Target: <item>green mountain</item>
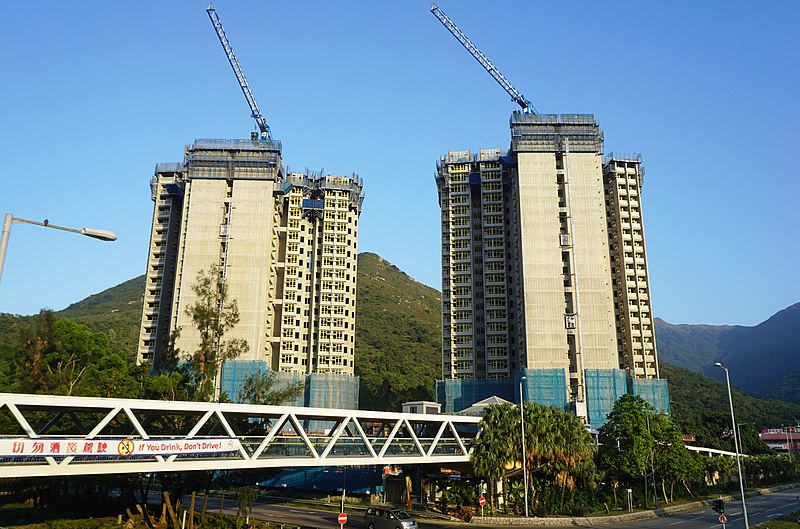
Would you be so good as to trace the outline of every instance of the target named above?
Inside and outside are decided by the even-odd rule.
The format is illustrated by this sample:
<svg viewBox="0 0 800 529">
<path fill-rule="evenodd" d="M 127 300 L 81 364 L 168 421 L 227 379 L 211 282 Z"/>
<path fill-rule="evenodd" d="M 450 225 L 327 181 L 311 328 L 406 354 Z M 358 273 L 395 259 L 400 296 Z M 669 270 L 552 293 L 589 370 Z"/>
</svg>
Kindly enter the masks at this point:
<svg viewBox="0 0 800 529">
<path fill-rule="evenodd" d="M 416 400 L 434 400 L 434 383 L 441 375 L 441 293 L 416 281 L 374 253 L 361 253 L 358 259 L 358 288 L 356 334 L 355 372 L 361 378 L 360 407 L 364 409 L 399 411 L 401 402 Z"/>
<path fill-rule="evenodd" d="M 90 296 L 54 313 L 57 318 L 67 318 L 80 322 L 94 332 L 104 332 L 109 338 L 115 350 L 134 353 L 137 340 L 142 308 L 142 299 L 145 286 L 145 276 L 143 275 Z M 35 316 L 19 316 L 8 314 L 0 314 L 0 353 L 12 343 L 19 323 L 29 321 Z"/>
<path fill-rule="evenodd" d="M 433 400 L 434 382 L 441 374 L 441 297 L 439 292 L 414 280 L 390 263 L 373 253 L 361 253 L 358 259 L 358 296 L 355 363 L 356 373 L 361 379 L 361 407 L 365 409 L 399 410 L 402 402 L 413 400 Z M 71 318 L 85 325 L 95 332 L 106 332 L 116 350 L 134 353 L 137 340 L 145 281 L 143 275 L 81 300 L 56 313 L 57 317 Z M 11 351 L 16 324 L 31 318 L 0 314 L 0 352 Z"/>
<path fill-rule="evenodd" d="M 800 302 L 777 313 L 767 320 L 754 327 L 736 326 L 672 325 L 662 320 L 656 319 L 656 331 L 660 360 L 698 372 L 719 380 L 724 380 L 724 371 L 714 366 L 717 361 L 729 368 L 733 384 L 761 397 L 779 399 L 800 404 L 800 312 Z"/>
<path fill-rule="evenodd" d="M 116 350 L 134 353 L 137 343 L 142 307 L 142 299 L 145 287 L 145 276 L 142 275 L 96 294 L 90 296 L 55 313 L 56 317 L 69 318 L 84 324 L 92 331 L 106 333 Z"/>
<path fill-rule="evenodd" d="M 718 439 L 719 430 L 730 430 L 730 410 L 726 383 L 714 380 L 701 374 L 665 363 L 660 362 L 660 375 L 668 380 L 671 404 L 671 413 L 683 427 L 683 431 L 697 436 L 696 444 L 713 448 L 724 448 L 731 443 Z M 756 398 L 740 388 L 732 387 L 731 393 L 735 410 L 736 423 L 743 425 L 747 424 L 754 433 L 764 427 L 778 427 L 784 424 L 795 424 L 800 416 L 800 406 L 779 400 Z"/>
<path fill-rule="evenodd" d="M 361 408 L 398 411 L 401 403 L 410 400 L 434 400 L 434 381 L 441 375 L 441 296 L 439 292 L 414 280 L 395 266 L 373 253 L 361 253 L 359 257 L 355 372 L 361 379 Z M 731 351 L 750 350 L 760 352 L 751 355 L 756 361 L 769 351 L 772 355 L 782 346 L 793 347 L 800 324 L 792 323 L 800 308 L 799 304 L 777 314 L 760 326 L 752 328 L 693 325 L 672 325 L 657 319 L 658 339 L 662 376 L 668 379 L 673 413 L 684 425 L 686 431 L 697 433 L 702 439 L 703 423 L 715 422 L 729 424 L 726 385 L 695 372 L 720 360 L 732 369 L 733 386 L 744 387 L 745 375 Z M 78 302 L 56 313 L 59 317 L 69 317 L 87 325 L 92 330 L 106 332 L 117 350 L 133 352 L 138 332 L 144 276 L 140 276 Z M 800 407 L 777 400 L 757 399 L 740 390 L 734 389 L 734 401 L 738 422 L 775 426 L 794 421 L 800 416 Z M 784 369 L 773 389 L 776 397 L 800 403 L 799 360 L 780 356 Z M 0 314 L 0 360 L 13 352 L 13 336 L 18 323 L 31 318 Z M 755 364 L 751 370 L 757 373 L 770 371 Z M 738 349 L 732 341 L 740 340 L 742 345 Z M 711 373 L 718 375 L 721 370 L 712 367 Z M 723 346 L 728 354 L 721 354 Z"/>
</svg>

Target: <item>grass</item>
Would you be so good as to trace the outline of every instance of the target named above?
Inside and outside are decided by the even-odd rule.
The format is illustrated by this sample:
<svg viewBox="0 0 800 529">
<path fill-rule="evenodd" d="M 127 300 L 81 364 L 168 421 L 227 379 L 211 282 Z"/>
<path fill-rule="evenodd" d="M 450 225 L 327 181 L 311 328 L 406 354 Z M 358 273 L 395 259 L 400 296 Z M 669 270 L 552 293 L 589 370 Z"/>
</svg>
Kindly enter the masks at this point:
<svg viewBox="0 0 800 529">
<path fill-rule="evenodd" d="M 53 511 L 35 508 L 31 505 L 17 504 L 5 504 L 0 506 L 0 527 L 12 529 L 120 529 L 116 517 L 104 517 L 88 519 L 75 517 L 71 512 L 60 513 L 61 519 L 53 520 Z"/>
<path fill-rule="evenodd" d="M 790 514 L 764 522 L 753 527 L 758 527 L 762 529 L 797 529 L 798 525 L 798 516 L 800 516 L 800 511 L 795 511 Z"/>
</svg>

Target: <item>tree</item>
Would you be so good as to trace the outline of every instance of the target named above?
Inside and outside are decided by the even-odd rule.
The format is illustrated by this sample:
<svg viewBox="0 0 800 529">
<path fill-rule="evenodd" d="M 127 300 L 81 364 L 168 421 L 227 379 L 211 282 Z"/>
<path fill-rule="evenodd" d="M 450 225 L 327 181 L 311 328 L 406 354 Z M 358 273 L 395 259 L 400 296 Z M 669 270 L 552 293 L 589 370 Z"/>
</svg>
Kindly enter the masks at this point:
<svg viewBox="0 0 800 529">
<path fill-rule="evenodd" d="M 51 311 L 43 311 L 30 323 L 21 327 L 18 342 L 18 354 L 14 359 L 14 380 L 13 391 L 42 394 L 140 398 L 142 394 L 144 368 L 135 365 L 130 356 L 114 352 L 105 333 L 91 331 L 83 325 L 69 319 L 56 320 Z"/>
<path fill-rule="evenodd" d="M 668 414 L 656 412 L 655 408 L 638 396 L 624 395 L 615 404 L 606 424 L 600 428 L 601 435 L 610 440 L 605 442 L 600 454 L 600 465 L 613 485 L 616 502 L 616 486 L 621 481 L 631 486 L 634 479 L 640 476 L 644 477 L 653 472 L 652 480 L 660 480 L 664 502 L 673 501 L 675 483 L 682 483 L 689 494 L 693 495 L 689 483 L 701 481 L 705 475 L 704 468 L 700 461 L 687 450 L 683 442 L 681 428 Z"/>
<path fill-rule="evenodd" d="M 654 448 L 654 440 L 647 426 L 647 413 L 652 414 L 653 408 L 640 397 L 631 395 L 623 395 L 614 405 L 612 411 L 608 416 L 608 422 L 600 428 L 600 435 L 609 440 L 603 444 L 600 454 L 600 466 L 604 469 L 611 480 L 616 503 L 616 488 L 620 482 L 628 484 L 628 488 L 632 488 L 633 480 L 639 476 L 645 476 L 650 466 L 651 455 Z"/>
<path fill-rule="evenodd" d="M 654 464 L 661 481 L 662 494 L 665 502 L 672 502 L 674 498 L 674 485 L 681 482 L 689 494 L 694 496 L 688 483 L 702 480 L 705 474 L 703 466 L 697 455 L 693 454 L 685 447 L 680 428 L 668 415 L 662 413 L 654 416 L 650 421 L 651 432 L 654 439 Z M 669 496 L 666 490 L 666 484 L 669 484 Z"/>
<path fill-rule="evenodd" d="M 248 486 L 244 486 L 239 489 L 237 493 L 237 503 L 238 507 L 237 512 L 237 523 L 240 516 L 248 517 L 252 510 L 252 506 L 258 495 L 258 488 L 254 486 L 250 485 Z"/>
<path fill-rule="evenodd" d="M 519 460 L 518 453 L 513 452 L 515 447 L 512 441 L 512 432 L 518 428 L 520 418 L 517 406 L 510 404 L 492 405 L 488 406 L 481 423 L 481 435 L 475 439 L 472 445 L 470 457 L 475 474 L 486 479 L 489 485 L 489 494 L 490 510 L 494 511 L 494 504 L 496 495 L 495 488 L 496 481 L 501 478 L 505 479 L 507 467 Z M 507 487 L 503 487 L 504 492 Z"/>
<path fill-rule="evenodd" d="M 20 325 L 16 349 L 20 352 L 13 358 L 14 366 L 14 391 L 25 393 L 46 393 L 48 389 L 44 380 L 45 364 L 44 357 L 55 349 L 55 340 L 53 329 L 55 318 L 52 311 L 44 310 L 29 324 Z"/>
<path fill-rule="evenodd" d="M 292 402 L 303 396 L 304 389 L 304 384 L 300 382 L 281 384 L 277 379 L 277 373 L 273 371 L 251 373 L 246 377 L 237 396 L 237 402 L 265 405 L 280 405 Z"/>
<path fill-rule="evenodd" d="M 525 403 L 525 416 L 526 466 L 528 470 L 530 491 L 529 497 L 538 515 L 545 516 L 551 512 L 563 512 L 575 510 L 586 511 L 586 505 L 570 506 L 573 502 L 576 487 L 579 482 L 588 487 L 593 487 L 595 447 L 591 436 L 578 418 L 574 415 L 559 408 L 532 403 Z"/>
<path fill-rule="evenodd" d="M 488 406 L 481 427 L 481 435 L 473 444 L 471 458 L 476 474 L 488 479 L 491 487 L 498 478 L 505 476 L 506 469 L 524 464 L 529 478 L 529 500 L 540 514 L 557 511 L 570 510 L 568 505 L 579 482 L 588 486 L 593 482 L 595 448 L 590 435 L 577 417 L 558 408 L 532 403 L 525 403 L 525 457 L 523 463 L 519 407 L 512 404 Z"/>
<path fill-rule="evenodd" d="M 214 397 L 214 382 L 217 378 L 223 361 L 233 359 L 249 351 L 249 344 L 243 339 L 224 340 L 224 335 L 239 322 L 240 318 L 236 299 L 229 299 L 228 289 L 218 266 L 212 266 L 208 272 L 200 271 L 192 288 L 198 300 L 186 309 L 186 314 L 190 317 L 200 336 L 200 342 L 191 357 L 190 372 L 197 388 L 195 397 L 201 400 L 208 400 Z"/>
</svg>

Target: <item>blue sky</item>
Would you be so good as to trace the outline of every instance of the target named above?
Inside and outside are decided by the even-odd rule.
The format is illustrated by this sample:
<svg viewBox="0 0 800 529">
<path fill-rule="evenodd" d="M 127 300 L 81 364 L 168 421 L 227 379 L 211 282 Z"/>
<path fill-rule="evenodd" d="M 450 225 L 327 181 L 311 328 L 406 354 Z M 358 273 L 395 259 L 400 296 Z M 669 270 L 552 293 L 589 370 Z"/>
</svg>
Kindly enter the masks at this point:
<svg viewBox="0 0 800 529">
<path fill-rule="evenodd" d="M 798 218 L 797 125 L 800 121 L 797 22 L 800 18 L 800 2 L 687 2 L 563 2 L 442 0 L 439 5 L 542 113 L 594 113 L 605 133 L 605 152 L 642 153 L 645 167 L 644 214 L 655 314 L 669 322 L 754 325 L 800 299 Z M 120 236 L 113 244 L 17 223 L 13 227 L 0 289 L 0 312 L 31 314 L 44 307 L 56 309 L 144 273 L 152 209 L 148 185 L 156 162 L 181 161 L 184 145 L 198 138 L 246 138 L 255 126 L 201 1 L 145 2 L 15 2 L 4 5 L 6 51 L 0 60 L 0 155 L 3 161 L 0 212 L 71 227 L 108 228 Z M 216 7 L 254 93 L 292 169 L 359 174 L 365 181 L 366 199 L 360 225 L 359 251 L 376 252 L 422 283 L 440 288 L 439 212 L 433 175 L 437 158 L 450 150 L 509 147 L 508 118 L 516 105 L 430 13 L 428 1 L 407 0 L 402 2 L 258 1 L 217 1 Z"/>
</svg>

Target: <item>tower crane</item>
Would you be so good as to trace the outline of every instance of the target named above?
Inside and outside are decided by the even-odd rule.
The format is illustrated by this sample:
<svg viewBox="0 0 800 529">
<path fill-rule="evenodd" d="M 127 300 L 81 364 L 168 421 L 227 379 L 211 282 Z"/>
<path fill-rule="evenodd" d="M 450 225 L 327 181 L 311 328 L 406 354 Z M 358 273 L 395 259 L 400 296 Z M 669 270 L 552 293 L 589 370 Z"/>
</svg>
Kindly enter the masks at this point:
<svg viewBox="0 0 800 529">
<path fill-rule="evenodd" d="M 272 138 L 271 132 L 266 120 L 261 114 L 251 90 L 224 30 L 221 22 L 216 12 L 214 4 L 211 3 L 207 5 L 206 11 L 211 21 L 241 88 L 244 95 L 250 108 L 252 117 L 254 118 L 261 133 L 261 141 L 267 140 L 271 142 Z"/>
<path fill-rule="evenodd" d="M 518 91 L 513 86 L 500 72 L 485 55 L 481 52 L 446 14 L 434 3 L 430 9 L 431 13 L 437 18 L 464 47 L 484 68 L 511 97 L 522 109 L 526 113 L 537 114 L 533 104 L 529 101 Z"/>
</svg>

